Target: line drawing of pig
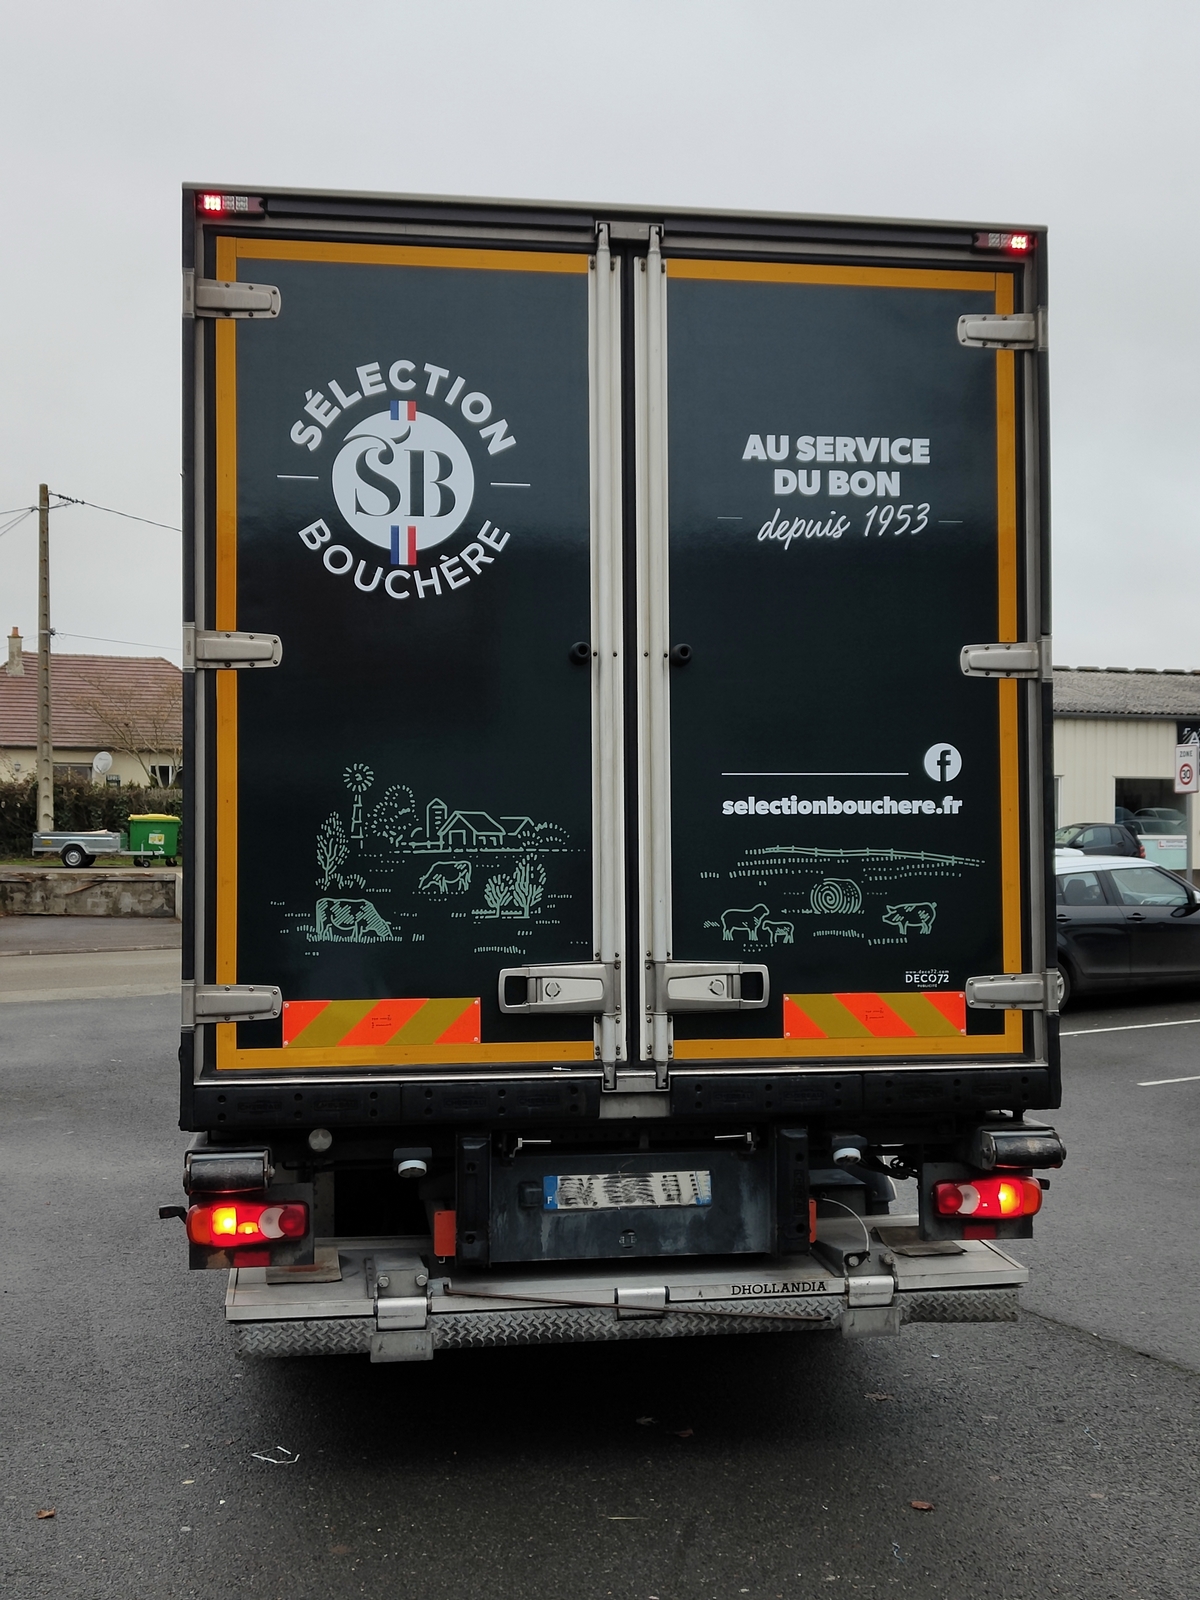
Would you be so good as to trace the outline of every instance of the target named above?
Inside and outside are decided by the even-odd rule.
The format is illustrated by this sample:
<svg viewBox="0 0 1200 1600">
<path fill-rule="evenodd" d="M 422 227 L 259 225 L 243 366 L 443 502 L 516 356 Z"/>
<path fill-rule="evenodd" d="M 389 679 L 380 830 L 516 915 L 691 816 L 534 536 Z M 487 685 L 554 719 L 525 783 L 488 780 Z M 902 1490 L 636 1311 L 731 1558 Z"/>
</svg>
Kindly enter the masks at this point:
<svg viewBox="0 0 1200 1600">
<path fill-rule="evenodd" d="M 893 926 L 902 934 L 907 934 L 910 928 L 915 928 L 922 934 L 928 935 L 931 931 L 936 916 L 937 902 L 922 902 L 887 906 L 882 918 L 883 923 Z"/>
<path fill-rule="evenodd" d="M 769 913 L 769 907 L 760 903 L 749 909 L 728 909 L 721 914 L 722 941 L 731 941 L 737 931 L 747 934 L 750 942 L 758 942 L 758 933 Z"/>
</svg>

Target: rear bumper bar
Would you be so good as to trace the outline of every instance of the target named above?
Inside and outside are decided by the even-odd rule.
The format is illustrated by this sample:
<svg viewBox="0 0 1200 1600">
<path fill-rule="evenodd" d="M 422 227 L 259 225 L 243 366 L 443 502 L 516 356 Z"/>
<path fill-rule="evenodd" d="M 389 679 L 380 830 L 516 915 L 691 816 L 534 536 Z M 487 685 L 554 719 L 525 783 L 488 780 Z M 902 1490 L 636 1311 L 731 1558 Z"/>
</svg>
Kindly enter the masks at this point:
<svg viewBox="0 0 1200 1600">
<path fill-rule="evenodd" d="M 258 1267 L 231 1271 L 224 1312 L 239 1352 L 248 1355 L 369 1354 L 373 1361 L 430 1360 L 436 1351 L 748 1333 L 839 1332 L 844 1336 L 898 1333 L 906 1323 L 1015 1321 L 1026 1269 L 993 1244 L 981 1240 L 930 1249 L 911 1242 L 913 1218 L 892 1218 L 875 1222 L 871 1260 L 849 1276 L 827 1269 L 816 1256 L 773 1260 L 643 1262 L 636 1271 L 616 1269 L 609 1263 L 538 1273 L 523 1269 L 434 1276 L 419 1293 L 400 1301 L 379 1298 L 377 1265 L 395 1252 L 396 1240 L 338 1244 L 339 1280 L 322 1282 L 278 1281 L 287 1275 Z"/>
</svg>

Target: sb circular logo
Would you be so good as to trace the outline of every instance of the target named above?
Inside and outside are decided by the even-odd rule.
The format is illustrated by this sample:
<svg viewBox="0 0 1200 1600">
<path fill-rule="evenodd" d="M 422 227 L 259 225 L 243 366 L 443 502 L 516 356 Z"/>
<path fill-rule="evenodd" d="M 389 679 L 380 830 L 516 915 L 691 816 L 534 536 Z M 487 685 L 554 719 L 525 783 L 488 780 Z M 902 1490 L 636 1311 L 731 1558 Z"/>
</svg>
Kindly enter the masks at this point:
<svg viewBox="0 0 1200 1600">
<path fill-rule="evenodd" d="M 474 494 L 474 470 L 465 445 L 445 422 L 419 410 L 414 402 L 401 401 L 365 419 L 349 431 L 332 467 L 332 488 L 339 511 L 349 525 L 373 545 L 394 551 L 394 559 L 414 565 L 420 552 L 437 546 L 458 530 L 469 512 Z"/>
</svg>

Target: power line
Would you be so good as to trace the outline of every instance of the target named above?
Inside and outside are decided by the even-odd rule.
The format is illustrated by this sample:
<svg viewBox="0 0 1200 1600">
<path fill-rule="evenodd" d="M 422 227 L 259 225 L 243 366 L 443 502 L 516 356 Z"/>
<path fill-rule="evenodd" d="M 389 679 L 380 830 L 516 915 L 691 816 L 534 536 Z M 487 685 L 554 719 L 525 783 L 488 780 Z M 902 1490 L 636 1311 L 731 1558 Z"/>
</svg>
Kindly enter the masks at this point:
<svg viewBox="0 0 1200 1600">
<path fill-rule="evenodd" d="M 180 533 L 181 528 L 138 516 L 81 499 L 65 496 L 54 490 L 55 498 L 63 505 L 75 505 L 84 506 L 137 522 Z"/>
<path fill-rule="evenodd" d="M 16 508 L 10 508 L 0 512 L 0 517 L 12 515 L 15 512 L 32 512 L 38 508 L 33 505 Z"/>
<path fill-rule="evenodd" d="M 178 654 L 182 652 L 180 646 L 169 646 L 151 645 L 144 641 L 129 641 L 113 639 L 102 636 L 88 636 L 52 628 L 50 632 L 53 637 L 84 639 L 93 642 L 108 642 L 140 648 L 159 650 Z"/>
<path fill-rule="evenodd" d="M 10 522 L 0 529 L 0 538 L 4 537 L 7 533 L 19 525 L 31 515 L 37 508 L 28 508 L 15 515 Z"/>
</svg>

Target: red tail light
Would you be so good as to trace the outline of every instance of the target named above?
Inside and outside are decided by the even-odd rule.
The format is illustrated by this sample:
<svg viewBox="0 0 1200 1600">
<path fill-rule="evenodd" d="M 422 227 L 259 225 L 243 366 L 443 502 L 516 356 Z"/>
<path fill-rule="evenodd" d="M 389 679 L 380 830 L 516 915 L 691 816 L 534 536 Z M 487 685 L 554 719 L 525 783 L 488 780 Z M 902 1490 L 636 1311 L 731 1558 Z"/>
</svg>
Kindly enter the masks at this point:
<svg viewBox="0 0 1200 1600">
<path fill-rule="evenodd" d="M 971 1181 L 941 1182 L 934 1185 L 933 1193 L 936 1212 L 942 1216 L 957 1216 L 974 1220 L 1004 1220 L 1036 1215 L 1041 1207 L 1042 1191 L 1037 1179 L 1021 1177 L 979 1176 Z"/>
<path fill-rule="evenodd" d="M 1033 249 L 1035 243 L 1034 236 L 1028 232 L 1008 231 L 981 231 L 974 234 L 974 248 L 982 250 L 1001 250 L 1008 254 L 1018 256 L 1028 255 Z"/>
<path fill-rule="evenodd" d="M 254 196 L 212 192 L 200 192 L 196 198 L 197 208 L 201 215 L 216 217 L 249 216 L 263 216 L 265 210 L 262 199 Z"/>
<path fill-rule="evenodd" d="M 189 1239 L 193 1244 L 237 1249 L 274 1243 L 284 1239 L 302 1239 L 308 1231 L 308 1206 L 303 1203 L 270 1204 L 229 1199 L 191 1207 L 187 1213 L 186 1226 Z"/>
</svg>

